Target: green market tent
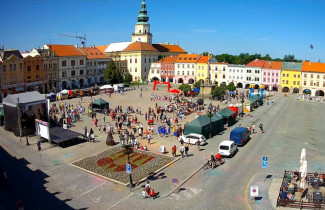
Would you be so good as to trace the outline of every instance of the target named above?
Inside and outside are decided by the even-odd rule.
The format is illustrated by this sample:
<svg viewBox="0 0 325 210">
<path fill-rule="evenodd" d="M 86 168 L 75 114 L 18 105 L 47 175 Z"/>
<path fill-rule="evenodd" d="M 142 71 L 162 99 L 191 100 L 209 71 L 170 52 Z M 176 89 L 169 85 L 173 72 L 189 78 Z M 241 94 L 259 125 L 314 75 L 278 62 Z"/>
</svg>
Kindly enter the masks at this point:
<svg viewBox="0 0 325 210">
<path fill-rule="evenodd" d="M 4 121 L 4 112 L 3 107 L 0 107 L 0 111 L 1 109 L 0 114 L 0 126 L 2 126 Z"/>
<path fill-rule="evenodd" d="M 0 117 L 4 117 L 4 111 L 3 108 L 0 112 Z"/>
<path fill-rule="evenodd" d="M 205 115 L 202 115 L 200 116 L 189 123 L 185 124 L 184 129 L 184 134 L 187 135 L 191 133 L 201 134 L 207 138 L 209 137 L 210 131 L 210 119 L 209 117 Z M 223 130 L 223 120 L 221 116 L 215 115 L 211 117 L 211 131 L 212 137 Z"/>
<path fill-rule="evenodd" d="M 95 109 L 109 109 L 109 103 L 101 98 L 98 99 L 92 102 L 92 108 Z"/>
<path fill-rule="evenodd" d="M 249 100 L 253 105 L 254 106 L 256 107 L 257 105 L 257 101 L 259 104 L 260 105 L 264 104 L 263 103 L 263 99 L 256 95 L 255 95 L 251 97 L 250 96 Z"/>
<path fill-rule="evenodd" d="M 236 120 L 235 116 L 236 112 L 232 110 L 227 107 L 225 109 L 221 110 L 218 114 L 222 116 L 224 119 L 224 124 L 228 124 L 228 126 L 230 126 L 234 124 L 235 124 Z"/>
</svg>

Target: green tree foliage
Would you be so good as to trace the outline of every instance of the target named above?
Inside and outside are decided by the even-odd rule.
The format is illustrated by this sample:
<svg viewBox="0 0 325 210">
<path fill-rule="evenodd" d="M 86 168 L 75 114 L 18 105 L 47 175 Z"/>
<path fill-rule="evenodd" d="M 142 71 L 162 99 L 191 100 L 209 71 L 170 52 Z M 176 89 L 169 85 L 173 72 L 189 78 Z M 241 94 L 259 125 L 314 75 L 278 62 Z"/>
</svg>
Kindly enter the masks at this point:
<svg viewBox="0 0 325 210">
<path fill-rule="evenodd" d="M 132 75 L 130 73 L 126 73 L 125 75 L 124 73 L 124 82 L 127 83 L 133 82 L 132 81 Z"/>
<path fill-rule="evenodd" d="M 219 87 L 216 87 L 212 90 L 211 95 L 214 97 L 218 97 L 216 98 L 221 99 L 226 93 L 226 91 L 224 87 L 218 86 Z"/>
<path fill-rule="evenodd" d="M 183 84 L 178 87 L 178 89 L 182 91 L 187 92 L 191 91 L 191 86 L 188 84 Z"/>
<path fill-rule="evenodd" d="M 235 91 L 236 89 L 236 85 L 235 87 L 234 83 L 230 82 L 232 83 L 230 83 L 224 88 L 227 90 L 231 91 Z"/>
<path fill-rule="evenodd" d="M 201 84 L 201 83 L 202 82 L 198 81 L 194 83 L 193 86 L 194 87 L 199 89 Z"/>
<path fill-rule="evenodd" d="M 108 62 L 107 65 L 106 69 L 104 71 L 104 78 L 111 84 L 115 84 L 123 82 L 123 77 L 121 73 L 118 70 L 114 62 L 112 60 Z"/>
<path fill-rule="evenodd" d="M 207 56 L 211 53 L 207 52 L 203 52 L 202 54 L 203 56 Z"/>
<path fill-rule="evenodd" d="M 261 54 L 255 53 L 257 54 L 241 53 L 239 55 L 223 54 L 218 55 L 214 55 L 215 59 L 219 62 L 225 62 L 231 64 L 240 64 L 245 65 L 252 61 L 252 60 L 256 59 L 268 61 L 276 61 L 295 62 L 301 62 L 301 60 L 299 60 L 295 59 L 294 55 L 285 55 L 283 59 L 277 58 L 273 59 L 269 54 L 264 55 L 266 56 L 261 56 Z"/>
</svg>

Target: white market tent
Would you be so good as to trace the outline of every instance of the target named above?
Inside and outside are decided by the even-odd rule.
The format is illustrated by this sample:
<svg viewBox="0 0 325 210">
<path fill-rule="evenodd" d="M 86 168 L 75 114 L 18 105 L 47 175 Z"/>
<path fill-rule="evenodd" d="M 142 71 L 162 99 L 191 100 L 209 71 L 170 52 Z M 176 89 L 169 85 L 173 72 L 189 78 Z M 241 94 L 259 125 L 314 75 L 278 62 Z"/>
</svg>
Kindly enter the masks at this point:
<svg viewBox="0 0 325 210">
<path fill-rule="evenodd" d="M 100 90 L 109 89 L 113 89 L 113 86 L 109 85 L 105 85 L 99 88 Z"/>
</svg>

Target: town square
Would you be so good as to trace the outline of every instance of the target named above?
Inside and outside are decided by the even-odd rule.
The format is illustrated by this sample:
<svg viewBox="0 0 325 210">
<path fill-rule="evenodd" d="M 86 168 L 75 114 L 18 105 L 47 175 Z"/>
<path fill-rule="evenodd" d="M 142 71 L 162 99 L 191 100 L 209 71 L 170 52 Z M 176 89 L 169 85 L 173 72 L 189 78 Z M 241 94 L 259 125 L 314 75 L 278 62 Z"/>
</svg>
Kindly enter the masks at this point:
<svg viewBox="0 0 325 210">
<path fill-rule="evenodd" d="M 256 53 L 226 54 L 227 48 L 217 52 L 209 48 L 193 48 L 185 42 L 178 42 L 169 35 L 173 42 L 159 42 L 160 32 L 155 35 L 158 25 L 152 24 L 151 19 L 161 19 L 158 2 L 139 0 L 132 2 L 132 15 L 126 15 L 123 19 L 131 18 L 133 25 L 127 40 L 112 41 L 102 40 L 94 45 L 88 42 L 95 33 L 80 34 L 56 33 L 59 41 L 40 42 L 35 46 L 29 45 L 31 50 L 12 49 L 3 43 L 0 54 L 1 95 L 0 114 L 0 209 L 199 209 L 325 209 L 325 148 L 323 123 L 325 118 L 325 63 L 321 61 L 322 51 L 308 41 L 304 54 L 300 55 L 295 50 L 263 55 Z M 108 4 L 118 11 L 111 24 L 119 24 L 117 14 L 122 12 L 122 2 L 86 1 L 79 4 L 93 7 Z M 38 5 L 74 5 L 78 2 L 40 1 Z M 191 33 L 214 34 L 214 30 L 193 29 Z M 11 9 L 14 2 L 7 2 L 6 6 Z M 259 41 L 270 41 L 269 36 Z M 309 4 L 301 1 L 300 6 Z"/>
</svg>

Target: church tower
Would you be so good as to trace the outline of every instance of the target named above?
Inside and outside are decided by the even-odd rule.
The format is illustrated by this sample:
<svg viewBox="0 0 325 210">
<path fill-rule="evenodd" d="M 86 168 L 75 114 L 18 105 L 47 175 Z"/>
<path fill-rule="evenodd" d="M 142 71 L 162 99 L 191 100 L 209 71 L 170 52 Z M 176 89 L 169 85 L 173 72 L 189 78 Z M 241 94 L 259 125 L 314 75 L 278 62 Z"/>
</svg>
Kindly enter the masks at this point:
<svg viewBox="0 0 325 210">
<path fill-rule="evenodd" d="M 132 35 L 132 42 L 145 42 L 151 44 L 152 44 L 152 35 L 150 32 L 150 25 L 148 22 L 149 18 L 147 14 L 146 5 L 145 0 L 142 0 L 141 7 L 139 14 L 137 18 L 137 22 L 135 26 L 135 30 L 133 34 Z"/>
</svg>

